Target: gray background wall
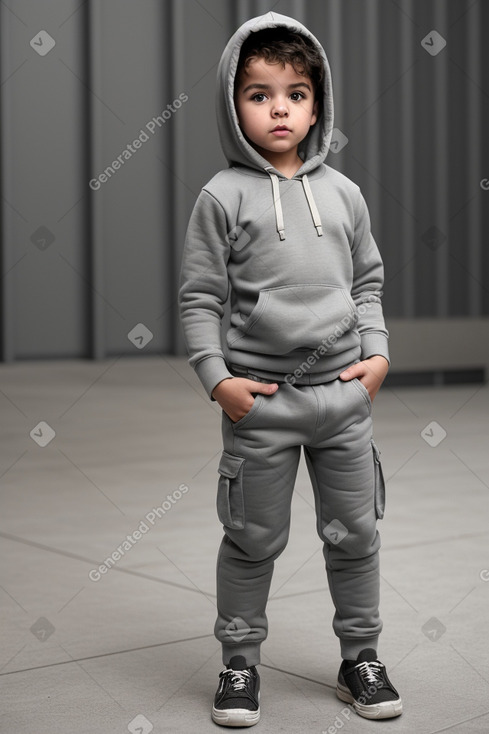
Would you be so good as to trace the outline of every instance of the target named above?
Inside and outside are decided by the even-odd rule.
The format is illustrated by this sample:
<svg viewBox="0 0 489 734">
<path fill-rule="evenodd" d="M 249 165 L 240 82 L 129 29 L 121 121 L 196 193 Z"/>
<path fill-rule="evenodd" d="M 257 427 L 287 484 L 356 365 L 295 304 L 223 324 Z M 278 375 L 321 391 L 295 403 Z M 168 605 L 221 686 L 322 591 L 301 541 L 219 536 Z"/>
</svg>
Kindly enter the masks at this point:
<svg viewBox="0 0 489 734">
<path fill-rule="evenodd" d="M 489 366 L 488 142 L 489 116 L 489 53 L 484 33 L 489 26 L 489 3 L 476 0 L 235 0 L 6 0 L 0 4 L 1 40 L 0 76 L 1 154 L 1 359 L 5 361 L 57 358 L 103 358 L 119 354 L 184 353 L 176 307 L 179 261 L 187 220 L 201 186 L 225 163 L 219 145 L 214 113 L 215 71 L 222 49 L 238 23 L 272 9 L 303 21 L 325 46 L 332 68 L 335 99 L 335 124 L 350 140 L 339 153 L 330 152 L 327 162 L 360 184 L 370 208 L 373 232 L 384 258 L 386 274 L 384 305 L 391 336 L 395 369 Z M 143 131 L 149 136 L 97 191 L 89 186 Z M 175 109 L 151 135 L 146 126 L 169 105 Z M 149 342 L 139 326 L 133 334 L 144 339 L 136 346 L 128 335 L 140 323 L 153 334 Z M 436 50 L 435 29 L 447 42 L 436 56 L 426 50 Z M 40 31 L 54 38 L 55 46 L 42 57 L 49 41 Z M 173 102 L 183 94 L 189 98 L 176 110 Z"/>
</svg>

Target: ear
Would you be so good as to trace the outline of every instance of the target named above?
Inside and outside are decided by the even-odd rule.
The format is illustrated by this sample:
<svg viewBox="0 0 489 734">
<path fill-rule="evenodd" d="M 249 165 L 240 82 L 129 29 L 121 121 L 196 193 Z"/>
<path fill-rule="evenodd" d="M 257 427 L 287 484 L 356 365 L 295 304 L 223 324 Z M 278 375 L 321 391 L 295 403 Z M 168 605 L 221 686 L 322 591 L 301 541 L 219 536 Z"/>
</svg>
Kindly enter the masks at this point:
<svg viewBox="0 0 489 734">
<path fill-rule="evenodd" d="M 311 119 L 310 126 L 314 125 L 316 122 L 318 118 L 319 112 L 319 102 L 316 100 L 314 103 L 312 116 Z"/>
</svg>

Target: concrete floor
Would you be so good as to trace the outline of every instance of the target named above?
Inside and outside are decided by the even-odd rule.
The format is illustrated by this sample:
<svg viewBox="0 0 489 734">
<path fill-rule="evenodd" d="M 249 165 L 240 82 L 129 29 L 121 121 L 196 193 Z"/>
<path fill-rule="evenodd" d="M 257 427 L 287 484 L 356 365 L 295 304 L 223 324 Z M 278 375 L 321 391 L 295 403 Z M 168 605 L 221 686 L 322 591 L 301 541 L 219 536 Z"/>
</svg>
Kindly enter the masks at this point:
<svg viewBox="0 0 489 734">
<path fill-rule="evenodd" d="M 2 581 L 1 730 L 21 734 L 160 732 L 188 734 L 223 731 L 210 721 L 210 708 L 221 666 L 220 649 L 212 633 L 215 615 L 215 558 L 222 531 L 215 513 L 216 470 L 220 451 L 220 417 L 217 404 L 210 403 L 184 358 L 116 357 L 102 361 L 38 361 L 0 366 L 1 450 L 0 468 Z M 383 541 L 381 554 L 383 631 L 379 653 L 404 701 L 404 713 L 399 719 L 374 723 L 346 713 L 334 694 L 340 651 L 331 627 L 333 609 L 326 583 L 307 473 L 302 463 L 296 486 L 290 544 L 277 562 L 268 611 L 271 634 L 262 649 L 262 720 L 253 730 L 260 733 L 389 732 L 416 734 L 489 732 L 489 665 L 488 436 L 489 388 L 472 385 L 438 389 L 384 388 L 374 402 L 375 433 L 388 483 L 386 516 L 379 526 Z M 124 554 L 106 574 L 97 574 L 98 567 L 126 539 Z"/>
</svg>

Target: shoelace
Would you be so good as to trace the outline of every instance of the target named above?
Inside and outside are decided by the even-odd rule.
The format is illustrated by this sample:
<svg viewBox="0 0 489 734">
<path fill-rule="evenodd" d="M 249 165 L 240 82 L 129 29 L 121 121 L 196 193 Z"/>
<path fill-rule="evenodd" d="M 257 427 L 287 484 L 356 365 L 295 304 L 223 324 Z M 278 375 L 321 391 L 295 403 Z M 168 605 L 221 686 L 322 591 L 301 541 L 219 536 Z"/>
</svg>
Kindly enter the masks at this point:
<svg viewBox="0 0 489 734">
<path fill-rule="evenodd" d="M 232 688 L 235 691 L 239 691 L 244 690 L 251 676 L 250 672 L 247 670 L 234 670 L 229 668 L 225 670 L 221 673 L 221 676 L 229 676 Z"/>
<path fill-rule="evenodd" d="M 362 678 L 366 683 L 370 684 L 374 684 L 382 681 L 382 676 L 383 664 L 379 662 L 374 661 L 372 662 L 364 662 L 359 664 L 355 666 L 358 670 Z"/>
</svg>

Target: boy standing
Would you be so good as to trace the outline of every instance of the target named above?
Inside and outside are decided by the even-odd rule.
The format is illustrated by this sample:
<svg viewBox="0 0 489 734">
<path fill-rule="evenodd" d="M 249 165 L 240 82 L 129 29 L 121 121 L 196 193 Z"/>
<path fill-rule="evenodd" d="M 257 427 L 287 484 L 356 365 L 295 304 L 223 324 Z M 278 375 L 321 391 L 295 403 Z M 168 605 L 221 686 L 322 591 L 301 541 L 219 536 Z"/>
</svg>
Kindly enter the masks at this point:
<svg viewBox="0 0 489 734">
<path fill-rule="evenodd" d="M 222 146 L 231 167 L 218 173 L 202 188 L 188 226 L 182 269 L 180 311 L 191 363 L 210 397 L 222 407 L 223 450 L 219 466 L 217 510 L 225 531 L 217 562 L 217 619 L 214 632 L 222 645 L 224 666 L 212 710 L 213 721 L 224 726 L 251 726 L 259 721 L 259 678 L 260 646 L 267 636 L 266 606 L 275 560 L 287 545 L 291 500 L 302 445 L 314 492 L 318 533 L 323 543 L 329 587 L 336 610 L 333 621 L 343 660 L 338 674 L 337 695 L 365 718 L 388 718 L 401 714 L 402 702 L 375 653 L 382 624 L 379 615 L 379 537 L 375 522 L 383 516 L 384 490 L 379 454 L 372 437 L 371 404 L 389 368 L 387 337 L 381 306 L 382 262 L 370 229 L 368 210 L 358 186 L 325 163 L 333 127 L 333 106 L 330 70 L 322 45 L 302 24 L 290 18 L 271 12 L 243 23 L 225 47 L 218 70 L 217 114 Z M 229 290 L 231 307 L 230 326 L 221 344 L 221 325 Z"/>
</svg>

